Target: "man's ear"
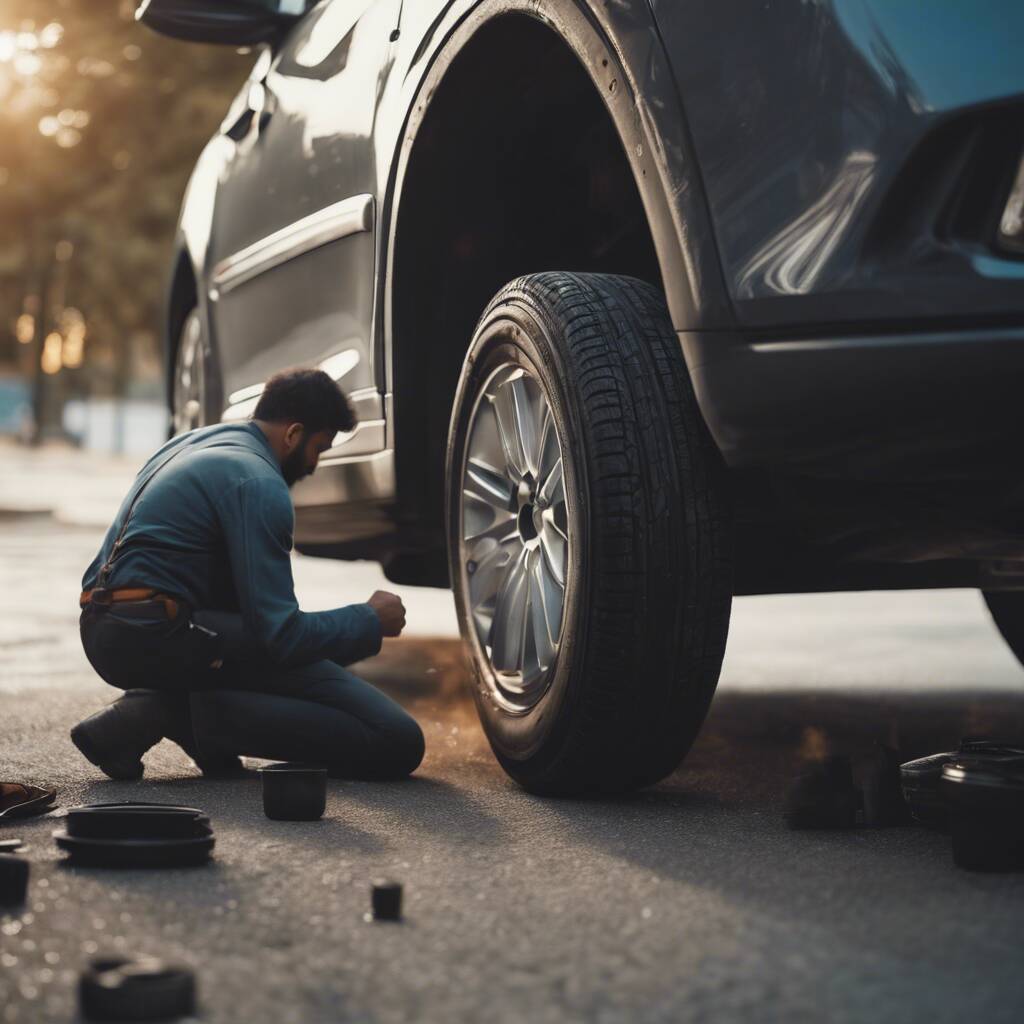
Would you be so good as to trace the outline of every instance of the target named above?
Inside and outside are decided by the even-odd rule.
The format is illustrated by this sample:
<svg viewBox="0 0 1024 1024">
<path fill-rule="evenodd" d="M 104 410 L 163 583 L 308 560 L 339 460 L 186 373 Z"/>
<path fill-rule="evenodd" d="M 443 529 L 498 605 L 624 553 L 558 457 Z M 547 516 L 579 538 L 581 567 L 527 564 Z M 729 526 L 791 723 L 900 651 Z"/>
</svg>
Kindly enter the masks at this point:
<svg viewBox="0 0 1024 1024">
<path fill-rule="evenodd" d="M 288 450 L 293 450 L 302 442 L 302 438 L 304 431 L 304 426 L 300 423 L 293 423 L 288 425 L 284 433 L 284 440 Z"/>
</svg>

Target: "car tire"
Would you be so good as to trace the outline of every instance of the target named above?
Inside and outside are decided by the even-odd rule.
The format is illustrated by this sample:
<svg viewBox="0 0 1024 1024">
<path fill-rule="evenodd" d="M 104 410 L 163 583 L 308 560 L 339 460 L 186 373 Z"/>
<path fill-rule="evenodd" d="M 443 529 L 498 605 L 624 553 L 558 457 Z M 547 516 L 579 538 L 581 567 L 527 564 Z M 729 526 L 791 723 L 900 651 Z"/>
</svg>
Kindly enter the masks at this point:
<svg viewBox="0 0 1024 1024">
<path fill-rule="evenodd" d="M 731 608 L 731 521 L 721 458 L 703 423 L 662 294 L 643 281 L 608 275 L 549 272 L 518 278 L 498 293 L 480 319 L 464 363 L 453 409 L 447 454 L 447 507 L 449 562 L 460 628 L 471 653 L 474 696 L 483 727 L 498 761 L 511 777 L 531 792 L 554 795 L 620 792 L 654 783 L 674 771 L 700 730 L 718 681 Z M 551 431 L 556 441 L 562 492 L 556 486 Z"/>
<path fill-rule="evenodd" d="M 183 317 L 178 331 L 173 361 L 170 400 L 170 430 L 172 436 L 219 421 L 221 412 L 219 378 L 217 368 L 198 308 L 192 307 Z"/>
<path fill-rule="evenodd" d="M 993 620 L 1003 639 L 1020 662 L 1024 665 L 1024 591 L 1002 591 L 998 592 L 983 592 L 983 596 Z"/>
</svg>

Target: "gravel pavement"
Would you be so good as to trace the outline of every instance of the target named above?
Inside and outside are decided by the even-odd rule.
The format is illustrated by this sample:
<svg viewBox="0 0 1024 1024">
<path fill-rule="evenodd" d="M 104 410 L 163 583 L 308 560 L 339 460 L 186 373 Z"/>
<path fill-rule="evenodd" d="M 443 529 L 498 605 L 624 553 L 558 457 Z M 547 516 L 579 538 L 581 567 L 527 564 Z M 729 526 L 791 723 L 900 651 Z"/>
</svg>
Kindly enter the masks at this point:
<svg viewBox="0 0 1024 1024">
<path fill-rule="evenodd" d="M 1024 1014 L 1024 874 L 984 876 L 954 869 L 945 837 L 916 827 L 834 833 L 789 833 L 779 817 L 786 786 L 804 759 L 828 750 L 864 754 L 876 739 L 899 745 L 908 755 L 946 749 L 967 732 L 1024 733 L 1024 673 L 998 640 L 976 593 L 960 592 L 753 598 L 738 601 L 723 680 L 706 727 L 685 766 L 663 785 L 625 800 L 545 801 L 522 793 L 496 768 L 464 693 L 465 674 L 446 593 L 406 590 L 414 635 L 392 643 L 361 671 L 408 706 L 424 727 L 429 753 L 416 778 L 396 784 L 330 782 L 325 820 L 309 824 L 271 823 L 262 814 L 257 780 L 202 781 L 181 752 L 165 742 L 149 755 L 143 784 L 110 783 L 78 756 L 67 737 L 68 726 L 113 696 L 92 674 L 78 647 L 75 605 L 79 578 L 134 466 L 92 472 L 81 456 L 55 464 L 0 449 L 4 469 L 17 457 L 24 486 L 20 509 L 0 498 L 0 778 L 56 785 L 62 806 L 127 798 L 187 803 L 206 809 L 218 834 L 215 858 L 205 869 L 141 872 L 63 867 L 49 835 L 61 822 L 51 817 L 0 830 L 26 839 L 33 870 L 29 901 L 0 916 L 0 1022 L 74 1021 L 74 978 L 87 957 L 111 949 L 151 953 L 190 963 L 198 973 L 203 1021 L 246 1024 L 343 1021 L 518 1022 L 573 1021 L 1020 1021 Z M 373 566 L 296 559 L 297 590 L 307 608 L 359 600 L 384 581 Z M 405 883 L 407 916 L 399 925 L 368 923 L 369 883 L 382 875 Z"/>
</svg>

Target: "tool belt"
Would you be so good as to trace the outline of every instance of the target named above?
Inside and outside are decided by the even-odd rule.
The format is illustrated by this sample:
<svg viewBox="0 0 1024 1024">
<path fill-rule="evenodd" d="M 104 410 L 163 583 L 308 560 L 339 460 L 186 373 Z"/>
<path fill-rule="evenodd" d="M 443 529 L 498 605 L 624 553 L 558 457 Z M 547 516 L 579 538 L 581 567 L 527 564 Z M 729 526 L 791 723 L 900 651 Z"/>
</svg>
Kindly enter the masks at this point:
<svg viewBox="0 0 1024 1024">
<path fill-rule="evenodd" d="M 137 588 L 107 589 L 100 586 L 82 592 L 80 596 L 80 607 L 84 608 L 89 605 L 99 608 L 107 608 L 117 603 L 119 614 L 131 615 L 135 613 L 147 616 L 151 615 L 151 606 L 155 604 L 162 606 L 168 620 L 177 619 L 182 603 L 177 599 L 148 588 Z"/>
</svg>

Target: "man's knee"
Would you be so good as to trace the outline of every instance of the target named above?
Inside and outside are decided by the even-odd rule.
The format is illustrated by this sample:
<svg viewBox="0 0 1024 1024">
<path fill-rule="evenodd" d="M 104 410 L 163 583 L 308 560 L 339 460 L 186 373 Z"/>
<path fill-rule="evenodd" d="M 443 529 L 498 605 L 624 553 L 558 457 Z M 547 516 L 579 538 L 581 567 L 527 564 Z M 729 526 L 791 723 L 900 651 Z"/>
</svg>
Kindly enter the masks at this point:
<svg viewBox="0 0 1024 1024">
<path fill-rule="evenodd" d="M 422 762 L 425 752 L 425 739 L 421 728 L 414 718 L 406 714 L 396 725 L 393 740 L 393 763 L 395 777 L 404 777 L 415 771 Z"/>
<path fill-rule="evenodd" d="M 385 779 L 399 779 L 407 777 L 419 767 L 425 752 L 425 741 L 421 728 L 412 717 L 401 711 L 384 726 L 374 730 L 371 755 L 362 773 L 366 778 Z"/>
</svg>

